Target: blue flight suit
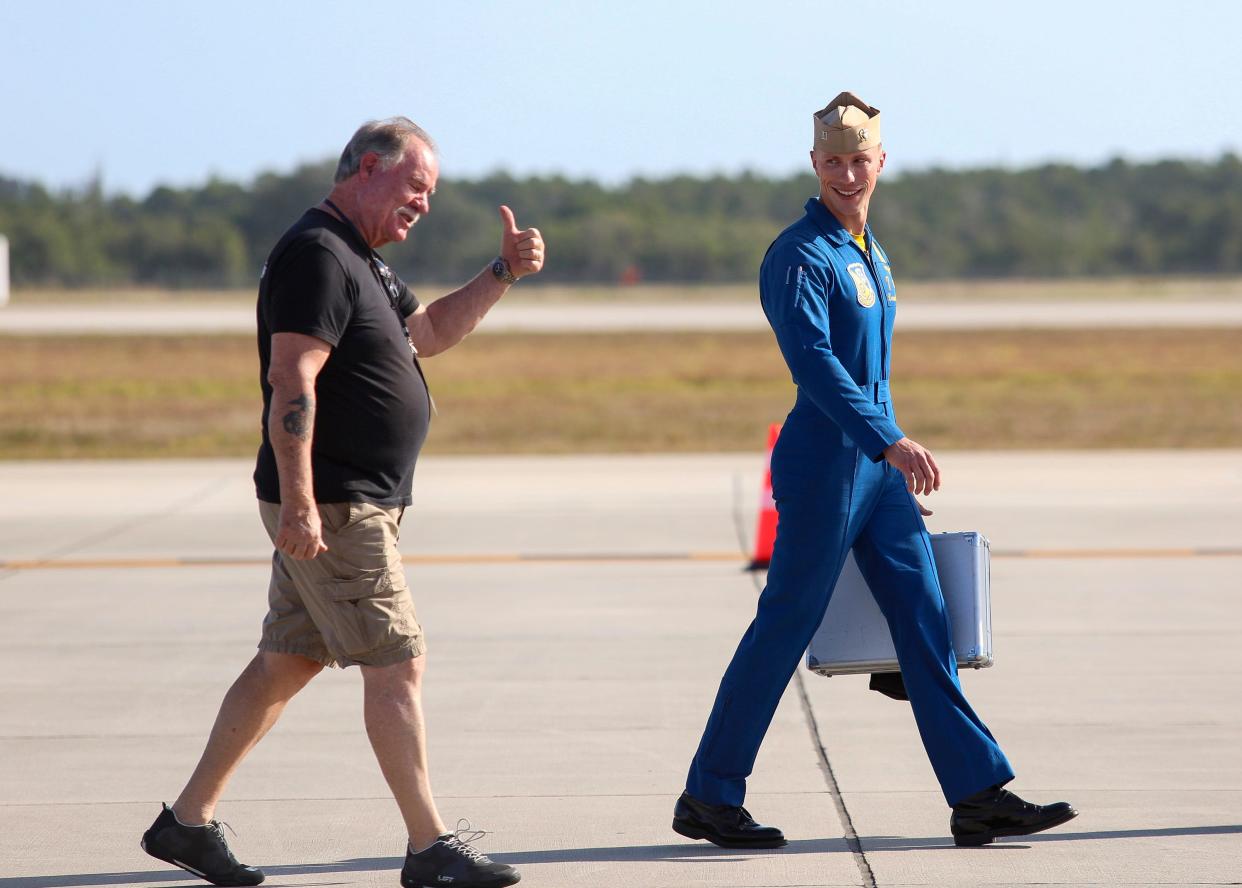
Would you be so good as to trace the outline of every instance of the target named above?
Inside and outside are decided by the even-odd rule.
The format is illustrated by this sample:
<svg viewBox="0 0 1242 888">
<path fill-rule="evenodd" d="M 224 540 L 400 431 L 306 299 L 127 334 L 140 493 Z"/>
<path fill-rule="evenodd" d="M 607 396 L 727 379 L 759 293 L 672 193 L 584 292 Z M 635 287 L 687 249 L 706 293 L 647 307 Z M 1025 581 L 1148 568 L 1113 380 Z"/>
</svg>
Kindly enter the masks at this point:
<svg viewBox="0 0 1242 888">
<path fill-rule="evenodd" d="M 868 256 L 816 197 L 807 201 L 805 216 L 782 232 L 768 250 L 759 273 L 762 306 L 797 386 L 796 403 L 787 418 L 771 457 L 771 479 L 779 522 L 765 588 L 758 601 L 757 612 L 728 666 L 687 779 L 687 792 L 708 804 L 741 805 L 758 750 L 782 695 L 823 616 L 850 548 L 888 623 L 922 741 L 949 805 L 1014 776 L 1008 760 L 962 694 L 944 604 L 925 525 L 902 474 L 883 459 L 883 450 L 905 436 L 894 420 L 889 388 L 889 354 L 896 304 L 895 287 L 886 255 L 867 228 Z"/>
</svg>

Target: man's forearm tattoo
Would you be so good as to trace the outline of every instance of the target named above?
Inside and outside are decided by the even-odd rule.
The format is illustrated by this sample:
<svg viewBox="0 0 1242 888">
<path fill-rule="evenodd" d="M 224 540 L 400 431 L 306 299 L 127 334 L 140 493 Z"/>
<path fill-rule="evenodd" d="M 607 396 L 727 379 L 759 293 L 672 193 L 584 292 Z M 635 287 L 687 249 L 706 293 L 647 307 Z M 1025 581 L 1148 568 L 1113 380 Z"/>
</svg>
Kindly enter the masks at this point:
<svg viewBox="0 0 1242 888">
<path fill-rule="evenodd" d="M 303 394 L 287 403 L 295 408 L 284 415 L 282 421 L 284 430 L 290 435 L 302 441 L 309 440 L 313 425 L 314 407 L 314 401 L 309 395 Z"/>
</svg>

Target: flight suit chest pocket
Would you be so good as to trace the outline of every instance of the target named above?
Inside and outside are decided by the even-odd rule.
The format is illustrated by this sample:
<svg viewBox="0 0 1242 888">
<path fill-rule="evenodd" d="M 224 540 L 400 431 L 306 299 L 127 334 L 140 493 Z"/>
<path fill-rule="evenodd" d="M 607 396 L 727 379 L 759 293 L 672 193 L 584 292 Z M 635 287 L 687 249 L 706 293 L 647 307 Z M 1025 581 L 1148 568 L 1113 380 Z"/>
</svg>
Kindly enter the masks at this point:
<svg viewBox="0 0 1242 888">
<path fill-rule="evenodd" d="M 882 294 L 888 304 L 892 304 L 896 302 L 896 291 L 895 284 L 890 267 L 886 261 L 877 260 L 875 266 Z"/>
</svg>

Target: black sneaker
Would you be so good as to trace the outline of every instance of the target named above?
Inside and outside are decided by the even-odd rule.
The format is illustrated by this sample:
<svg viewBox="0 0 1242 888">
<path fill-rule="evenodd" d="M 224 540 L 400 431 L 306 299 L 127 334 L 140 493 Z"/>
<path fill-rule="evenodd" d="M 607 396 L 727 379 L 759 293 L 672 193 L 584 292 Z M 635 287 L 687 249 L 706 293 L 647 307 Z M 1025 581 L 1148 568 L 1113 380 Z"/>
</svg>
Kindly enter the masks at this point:
<svg viewBox="0 0 1242 888">
<path fill-rule="evenodd" d="M 463 829 L 459 820 L 459 828 L 453 833 L 443 835 L 431 846 L 417 853 L 408 849 L 401 874 L 401 885 L 405 888 L 504 888 L 520 881 L 520 873 L 511 866 L 494 862 L 469 843 L 485 834 L 485 831 L 472 829 L 467 821 Z"/>
<path fill-rule="evenodd" d="M 185 826 L 177 820 L 171 808 L 165 804 L 162 811 L 150 828 L 144 833 L 140 845 L 149 855 L 183 869 L 218 886 L 254 886 L 264 882 L 264 874 L 259 868 L 240 864 L 230 850 L 223 834 L 224 823 L 214 820 L 202 826 Z"/>
</svg>

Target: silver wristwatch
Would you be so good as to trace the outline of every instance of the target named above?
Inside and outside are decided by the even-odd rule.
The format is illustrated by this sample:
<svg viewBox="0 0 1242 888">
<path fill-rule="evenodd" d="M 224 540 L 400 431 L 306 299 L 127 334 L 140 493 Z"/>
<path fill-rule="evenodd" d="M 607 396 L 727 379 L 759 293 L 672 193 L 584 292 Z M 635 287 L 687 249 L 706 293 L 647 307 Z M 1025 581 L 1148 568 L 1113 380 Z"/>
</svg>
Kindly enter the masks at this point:
<svg viewBox="0 0 1242 888">
<path fill-rule="evenodd" d="M 512 274 L 509 265 L 505 259 L 501 257 L 497 257 L 491 265 L 491 270 L 496 279 L 508 285 L 511 285 L 517 282 L 518 278 Z"/>
</svg>

